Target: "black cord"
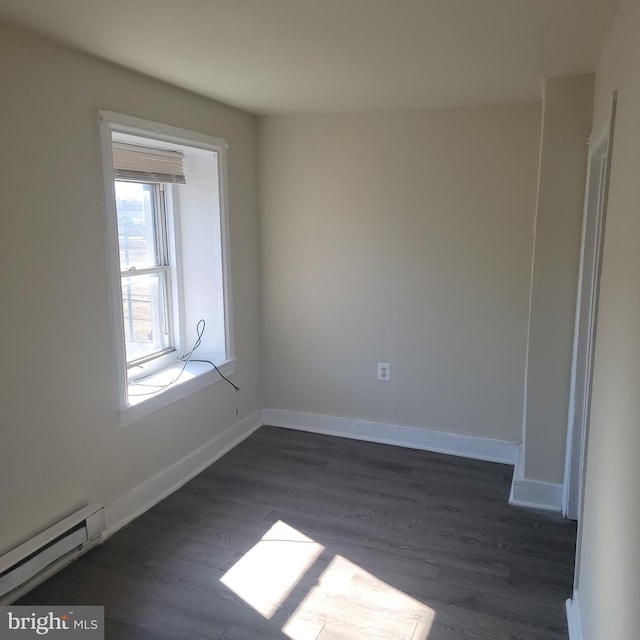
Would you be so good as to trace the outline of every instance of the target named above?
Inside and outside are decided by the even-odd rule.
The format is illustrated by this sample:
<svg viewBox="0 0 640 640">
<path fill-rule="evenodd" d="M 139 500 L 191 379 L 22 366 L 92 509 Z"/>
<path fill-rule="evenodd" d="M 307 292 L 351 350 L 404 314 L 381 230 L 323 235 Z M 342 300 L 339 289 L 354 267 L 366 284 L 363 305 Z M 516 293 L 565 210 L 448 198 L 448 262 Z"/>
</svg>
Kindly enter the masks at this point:
<svg viewBox="0 0 640 640">
<path fill-rule="evenodd" d="M 144 393 L 128 394 L 133 397 L 138 397 L 150 395 L 154 395 L 176 383 L 184 373 L 189 362 L 201 362 L 210 364 L 226 382 L 228 382 L 237 391 L 241 390 L 224 375 L 214 363 L 208 360 L 200 360 L 192 359 L 192 355 L 197 348 L 201 345 L 203 335 L 206 327 L 206 323 L 204 319 L 200 319 L 196 326 L 197 337 L 191 350 L 186 354 L 180 358 L 184 363 L 180 371 L 177 375 L 171 382 L 162 385 L 144 384 L 137 381 L 142 380 L 156 374 L 151 374 L 131 381 L 134 385 L 153 388 L 156 390 Z"/>
<path fill-rule="evenodd" d="M 231 380 L 222 373 L 218 367 L 213 362 L 209 360 L 191 359 L 191 363 L 192 362 L 208 363 L 217 371 L 221 378 L 231 385 L 236 391 L 240 391 L 240 388 L 234 384 Z"/>
</svg>

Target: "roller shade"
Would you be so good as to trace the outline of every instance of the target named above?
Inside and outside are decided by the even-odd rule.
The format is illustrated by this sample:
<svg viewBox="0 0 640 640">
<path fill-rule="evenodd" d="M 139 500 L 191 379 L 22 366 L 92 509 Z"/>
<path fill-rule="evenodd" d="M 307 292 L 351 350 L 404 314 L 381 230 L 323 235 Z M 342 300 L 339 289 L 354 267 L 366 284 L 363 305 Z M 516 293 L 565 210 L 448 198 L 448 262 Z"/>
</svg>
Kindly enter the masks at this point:
<svg viewBox="0 0 640 640">
<path fill-rule="evenodd" d="M 184 155 L 179 152 L 117 143 L 112 144 L 114 175 L 116 180 L 134 181 L 141 182 L 187 184 L 184 172 Z"/>
</svg>

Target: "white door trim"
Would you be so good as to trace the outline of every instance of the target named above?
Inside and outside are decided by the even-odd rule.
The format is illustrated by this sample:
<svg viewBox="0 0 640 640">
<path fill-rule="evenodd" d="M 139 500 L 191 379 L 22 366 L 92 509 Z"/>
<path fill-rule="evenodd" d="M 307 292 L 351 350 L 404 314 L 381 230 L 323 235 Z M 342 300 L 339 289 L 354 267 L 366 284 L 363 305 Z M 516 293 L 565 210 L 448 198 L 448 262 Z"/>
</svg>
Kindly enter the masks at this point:
<svg viewBox="0 0 640 640">
<path fill-rule="evenodd" d="M 562 501 L 562 512 L 564 516 L 579 521 L 581 511 L 591 390 L 591 378 L 593 367 L 600 277 L 609 184 L 611 151 L 616 101 L 617 95 L 613 94 L 611 120 L 598 134 L 590 136 L 581 242 L 581 250 L 575 321 L 567 431 L 567 439 Z"/>
</svg>

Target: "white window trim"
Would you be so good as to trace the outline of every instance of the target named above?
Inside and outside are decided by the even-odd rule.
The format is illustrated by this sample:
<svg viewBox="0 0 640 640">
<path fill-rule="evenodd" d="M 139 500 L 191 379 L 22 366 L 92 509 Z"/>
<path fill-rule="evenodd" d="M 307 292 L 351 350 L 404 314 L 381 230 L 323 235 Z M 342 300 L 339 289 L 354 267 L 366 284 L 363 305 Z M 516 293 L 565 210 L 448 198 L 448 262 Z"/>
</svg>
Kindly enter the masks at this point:
<svg viewBox="0 0 640 640">
<path fill-rule="evenodd" d="M 178 324 L 173 317 L 175 310 L 182 311 L 183 300 L 181 294 L 181 288 L 170 285 L 181 281 L 179 271 L 181 256 L 180 250 L 179 215 L 174 218 L 174 214 L 177 210 L 175 194 L 170 184 L 164 185 L 153 185 L 162 187 L 165 195 L 165 202 L 161 204 L 156 203 L 155 207 L 161 207 L 162 227 L 166 245 L 161 251 L 169 261 L 166 270 L 168 299 L 166 312 L 170 335 L 168 349 L 163 352 L 154 354 L 142 364 L 136 363 L 130 364 L 127 373 L 129 380 L 135 377 L 144 376 L 171 366 L 175 364 L 178 350 L 186 348 L 184 325 L 179 323 L 182 318 L 177 318 Z M 137 275 L 141 273 L 139 269 L 129 275 Z M 153 266 L 151 270 L 156 271 L 159 267 Z M 121 280 L 125 275 L 121 270 Z"/>
<path fill-rule="evenodd" d="M 223 379 L 215 369 L 199 373 L 189 380 L 179 381 L 142 402 L 131 405 L 128 400 L 129 381 L 127 375 L 120 279 L 121 275 L 119 258 L 117 222 L 115 212 L 114 168 L 111 148 L 114 131 L 216 152 L 218 159 L 218 184 L 220 204 L 220 225 L 226 361 L 217 365 L 225 376 L 232 375 L 235 369 L 231 284 L 229 259 L 230 253 L 227 181 L 227 144 L 224 139 L 111 111 L 99 110 L 100 135 L 105 194 L 104 209 L 106 216 L 107 248 L 111 310 L 112 341 L 114 349 L 114 376 L 117 382 L 117 403 L 121 427 L 128 425 Z M 185 345 L 183 350 L 188 351 L 191 345 Z"/>
</svg>

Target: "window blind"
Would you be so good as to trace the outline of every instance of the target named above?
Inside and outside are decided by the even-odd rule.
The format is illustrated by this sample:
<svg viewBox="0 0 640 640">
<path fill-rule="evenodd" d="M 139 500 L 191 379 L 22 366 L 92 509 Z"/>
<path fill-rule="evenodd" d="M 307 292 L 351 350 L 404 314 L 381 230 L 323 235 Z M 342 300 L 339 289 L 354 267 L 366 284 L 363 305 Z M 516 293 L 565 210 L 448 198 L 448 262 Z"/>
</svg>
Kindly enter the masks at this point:
<svg viewBox="0 0 640 640">
<path fill-rule="evenodd" d="M 181 152 L 158 149 L 120 143 L 113 143 L 112 148 L 113 156 L 114 176 L 116 180 L 156 183 L 164 183 L 187 184 L 184 172 L 184 157 Z"/>
</svg>

